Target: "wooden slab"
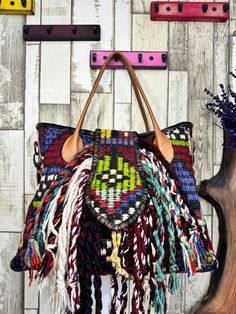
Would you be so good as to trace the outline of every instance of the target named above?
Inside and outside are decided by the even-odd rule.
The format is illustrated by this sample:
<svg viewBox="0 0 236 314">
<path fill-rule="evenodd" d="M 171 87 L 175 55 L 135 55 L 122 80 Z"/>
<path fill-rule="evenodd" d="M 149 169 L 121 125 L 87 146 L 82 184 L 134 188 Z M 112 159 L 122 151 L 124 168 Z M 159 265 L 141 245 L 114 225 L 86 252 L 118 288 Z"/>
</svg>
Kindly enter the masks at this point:
<svg viewBox="0 0 236 314">
<path fill-rule="evenodd" d="M 72 9 L 72 24 L 88 24 L 88 12 L 89 14 L 89 22 L 93 24 L 100 24 L 101 28 L 101 42 L 72 42 L 72 67 L 71 80 L 72 78 L 71 86 L 72 92 L 89 92 L 91 89 L 98 72 L 97 70 L 91 70 L 89 67 L 89 53 L 91 49 L 113 50 L 114 46 L 113 39 L 114 16 L 113 1 L 107 0 L 99 0 L 95 1 L 91 0 L 84 1 L 80 0 L 75 0 Z M 111 93 L 111 71 L 107 70 L 102 79 L 98 91 L 104 93 Z"/>
<path fill-rule="evenodd" d="M 111 129 L 113 126 L 113 117 L 112 94 L 95 94 L 92 102 L 85 117 L 83 125 L 84 129 L 94 130 L 97 128 L 106 128 Z M 89 95 L 88 93 L 73 93 L 71 97 L 71 126 L 75 127 L 77 123 L 83 108 Z"/>
<path fill-rule="evenodd" d="M 25 194 L 31 194 L 35 193 L 37 185 L 36 174 L 36 169 L 33 164 L 34 146 L 33 147 L 34 142 L 38 140 L 36 129 L 36 125 L 39 119 L 39 68 L 40 46 L 36 44 L 37 45 L 26 45 L 26 61 L 27 65 L 26 70 L 25 100 L 25 159 Z"/>
<path fill-rule="evenodd" d="M 0 169 L 2 169 L 0 180 L 0 196 L 1 200 L 0 205 L 0 231 L 21 231 L 23 222 L 23 187 L 24 183 L 23 172 L 23 131 L 19 130 L 15 130 L 13 131 L 0 131 L 1 154 L 0 155 Z"/>
<path fill-rule="evenodd" d="M 20 235 L 19 233 L 7 233 L 1 232 L 0 235 L 0 313 L 23 313 L 24 309 L 23 298 L 23 273 L 16 273 L 11 270 L 9 266 L 11 260 L 17 248 Z"/>
<path fill-rule="evenodd" d="M 41 65 L 40 88 L 40 102 L 46 104 L 66 104 L 70 103 L 70 60 L 71 42 L 41 42 Z M 71 5 L 69 0 L 53 0 L 49 2 L 46 0 L 42 0 L 42 24 L 71 24 Z"/>
<path fill-rule="evenodd" d="M 21 16 L 18 17 L 14 16 L 0 16 L 0 129 L 23 129 L 24 85 L 24 76 L 25 54 L 21 31 L 16 31 L 21 29 L 23 26 L 24 18 Z"/>
<path fill-rule="evenodd" d="M 168 70 L 160 70 L 156 71 L 152 70 L 138 70 L 136 73 L 147 97 L 158 122 L 161 128 L 167 127 L 167 97 L 168 75 Z M 168 26 L 168 22 L 150 23 L 148 14 L 133 14 L 132 50 L 156 50 L 163 51 L 167 50 Z M 132 95 L 132 130 L 143 131 L 145 130 L 140 111 L 138 107 L 134 93 Z"/>
</svg>

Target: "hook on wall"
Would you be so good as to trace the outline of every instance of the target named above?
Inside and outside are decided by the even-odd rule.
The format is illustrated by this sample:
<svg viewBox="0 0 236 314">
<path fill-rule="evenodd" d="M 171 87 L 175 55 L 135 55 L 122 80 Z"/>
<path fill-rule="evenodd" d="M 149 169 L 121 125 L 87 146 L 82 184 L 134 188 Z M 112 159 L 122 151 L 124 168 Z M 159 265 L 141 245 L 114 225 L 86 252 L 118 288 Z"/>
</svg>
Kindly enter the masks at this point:
<svg viewBox="0 0 236 314">
<path fill-rule="evenodd" d="M 0 0 L 0 14 L 3 15 L 33 15 L 35 11 L 35 0 Z"/>
<path fill-rule="evenodd" d="M 131 64 L 133 68 L 148 69 L 167 69 L 167 51 L 156 52 L 158 51 L 121 51 L 128 59 Z M 107 57 L 112 51 L 108 51 L 90 50 L 90 67 L 94 69 L 99 69 L 104 63 Z M 119 60 L 119 56 L 118 54 L 108 63 L 108 68 L 113 69 L 123 69 L 123 63 Z"/>
<path fill-rule="evenodd" d="M 151 4 L 151 21 L 191 21 L 214 22 L 225 22 L 229 17 L 229 2 L 201 2 L 197 1 L 195 2 L 191 1 L 187 2 L 163 1 L 152 1 Z"/>
<path fill-rule="evenodd" d="M 100 25 L 25 25 L 23 29 L 23 34 L 26 41 L 100 41 Z"/>
</svg>

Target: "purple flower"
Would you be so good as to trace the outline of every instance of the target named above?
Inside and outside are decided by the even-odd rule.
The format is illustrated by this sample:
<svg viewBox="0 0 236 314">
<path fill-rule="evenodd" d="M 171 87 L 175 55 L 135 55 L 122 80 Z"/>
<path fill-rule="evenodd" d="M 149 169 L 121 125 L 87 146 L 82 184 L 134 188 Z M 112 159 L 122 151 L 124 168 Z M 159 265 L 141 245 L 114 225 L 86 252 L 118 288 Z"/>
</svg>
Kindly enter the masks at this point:
<svg viewBox="0 0 236 314">
<path fill-rule="evenodd" d="M 206 108 L 212 112 L 220 119 L 223 129 L 232 136 L 230 143 L 225 143 L 225 146 L 231 149 L 235 149 L 236 151 L 236 92 L 232 91 L 230 85 L 228 85 L 228 89 L 226 92 L 224 85 L 220 84 L 221 91 L 221 95 L 215 95 L 210 91 L 207 89 L 205 89 L 205 93 L 212 98 L 212 101 L 206 104 Z M 236 78 L 236 75 L 231 72 L 229 73 L 234 77 L 232 78 Z"/>
</svg>

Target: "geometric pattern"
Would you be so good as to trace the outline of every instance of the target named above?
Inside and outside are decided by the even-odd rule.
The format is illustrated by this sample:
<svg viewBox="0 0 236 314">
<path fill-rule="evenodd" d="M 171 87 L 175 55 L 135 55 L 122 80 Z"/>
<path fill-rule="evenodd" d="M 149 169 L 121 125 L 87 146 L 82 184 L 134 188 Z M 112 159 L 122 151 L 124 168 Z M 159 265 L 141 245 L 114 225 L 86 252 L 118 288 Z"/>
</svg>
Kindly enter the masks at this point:
<svg viewBox="0 0 236 314">
<path fill-rule="evenodd" d="M 103 130 L 97 129 L 95 132 L 95 149 L 92 170 L 88 182 L 85 196 L 88 204 L 92 212 L 100 222 L 104 224 L 109 228 L 115 230 L 119 230 L 127 226 L 136 219 L 146 205 L 147 195 L 147 190 L 142 167 L 140 163 L 140 155 L 138 147 L 138 140 L 137 133 L 133 132 L 110 130 Z"/>
</svg>

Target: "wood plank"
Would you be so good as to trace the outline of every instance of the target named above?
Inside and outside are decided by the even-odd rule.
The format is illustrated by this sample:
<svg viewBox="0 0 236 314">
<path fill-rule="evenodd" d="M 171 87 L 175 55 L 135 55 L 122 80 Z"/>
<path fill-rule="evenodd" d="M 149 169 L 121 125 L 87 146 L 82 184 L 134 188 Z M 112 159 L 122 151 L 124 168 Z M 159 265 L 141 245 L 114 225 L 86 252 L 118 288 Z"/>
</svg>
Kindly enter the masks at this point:
<svg viewBox="0 0 236 314">
<path fill-rule="evenodd" d="M 71 42 L 41 42 L 41 66 L 40 89 L 40 102 L 46 104 L 70 104 L 70 62 Z M 50 0 L 52 1 L 42 0 L 42 24 L 71 24 L 71 1 L 67 0 Z"/>
<path fill-rule="evenodd" d="M 206 88 L 213 90 L 213 23 L 197 23 L 190 22 L 189 25 L 188 60 L 188 94 L 189 96 L 188 101 L 189 105 L 188 112 L 188 119 L 193 122 L 194 126 L 193 131 L 193 138 L 196 142 L 195 159 L 194 165 L 197 183 L 204 179 L 212 176 L 213 170 L 213 116 L 205 109 L 205 105 L 207 97 L 204 92 L 205 87 Z M 204 213 L 210 215 L 212 214 L 212 207 L 206 202 L 202 200 L 202 208 Z"/>
<path fill-rule="evenodd" d="M 29 286 L 29 274 L 28 272 L 24 272 L 24 303 L 25 311 L 26 313 L 26 309 L 30 312 L 26 314 L 30 314 L 31 309 L 34 309 L 31 311 L 37 311 L 39 305 L 38 298 L 39 298 L 38 291 L 38 284 L 36 280 L 35 279 L 30 287 Z M 26 216 L 28 208 L 28 207 L 34 196 L 33 194 L 28 194 L 30 195 L 25 195 L 25 216 Z M 34 314 L 34 312 L 31 313 Z"/>
<path fill-rule="evenodd" d="M 60 104 L 51 104 L 49 105 L 45 104 L 41 104 L 40 107 L 40 114 L 39 112 L 40 119 L 39 117 L 40 122 L 44 122 L 51 123 L 59 124 L 67 126 L 71 125 L 70 124 L 70 113 L 71 109 L 69 104 L 64 104 L 66 105 Z"/>
<path fill-rule="evenodd" d="M 230 4 L 230 26 L 229 24 L 230 28 L 230 34 L 231 36 L 234 35 L 234 34 L 236 30 L 236 4 L 234 0 L 229 0 Z"/>
<path fill-rule="evenodd" d="M 118 70 L 114 72 L 114 128 L 124 130 L 130 130 L 131 108 L 131 85 L 129 76 L 126 70 Z M 115 50 L 120 50 L 127 51 L 131 50 L 131 13 L 130 15 L 131 7 L 131 0 L 121 2 L 115 1 Z"/>
<path fill-rule="evenodd" d="M 85 1 L 81 0 L 75 0 L 72 9 L 72 23 L 77 24 L 87 24 L 88 22 L 91 24 L 101 24 L 101 41 L 97 42 L 72 42 L 72 69 L 71 80 L 72 78 L 71 86 L 73 92 L 89 92 L 91 89 L 98 72 L 98 70 L 91 70 L 89 66 L 89 53 L 91 49 L 113 50 L 113 44 L 114 14 L 113 1 L 107 0 L 96 0 L 98 1 L 89 0 Z M 111 70 L 107 70 L 102 78 L 100 86 L 97 91 L 104 93 L 109 93 L 112 91 L 111 78 Z M 89 22 L 88 19 L 88 13 L 89 15 Z"/>
<path fill-rule="evenodd" d="M 189 25 L 188 50 L 188 61 L 189 83 L 189 98 L 194 99 L 200 99 L 205 100 L 206 96 L 203 89 L 207 88 L 213 90 L 213 23 L 190 22 Z M 193 106 L 191 104 L 191 111 Z"/>
<path fill-rule="evenodd" d="M 19 130 L 12 131 L 0 131 L 1 154 L 0 157 L 0 167 L 2 170 L 0 181 L 0 231 L 21 231 L 23 222 L 23 188 L 24 184 L 23 171 L 23 131 Z"/>
<path fill-rule="evenodd" d="M 168 53 L 169 53 L 168 66 L 169 70 L 176 71 L 185 71 L 187 70 L 188 58 L 188 23 L 184 22 L 172 22 L 170 23 L 169 24 L 169 32 Z M 175 0 L 173 1 L 177 1 L 179 0 Z"/>
<path fill-rule="evenodd" d="M 132 10 L 133 14 L 136 14 L 141 13 L 139 14 L 146 13 L 150 13 L 150 5 L 152 1 L 150 0 L 151 1 L 141 0 L 133 0 L 133 5 Z"/>
<path fill-rule="evenodd" d="M 185 295 L 185 306 L 184 313 L 195 313 L 195 312 L 198 308 L 204 296 L 207 292 L 209 285 L 211 275 L 210 271 L 206 273 L 198 273 L 194 275 L 189 277 L 186 274 Z M 204 217 L 206 221 L 210 237 L 212 234 L 212 216 L 204 216 Z"/>
<path fill-rule="evenodd" d="M 0 235 L 0 313 L 23 313 L 23 307 L 24 309 L 23 300 L 23 274 L 14 272 L 9 268 L 10 261 L 13 257 L 15 251 L 19 241 L 20 235 L 19 233 L 5 233 L 1 232 Z"/>
<path fill-rule="evenodd" d="M 214 23 L 214 36 L 213 40 L 214 48 L 214 60 L 213 58 L 214 65 L 213 70 L 214 68 L 214 93 L 217 94 L 221 93 L 221 89 L 219 88 L 219 84 L 223 84 L 227 88 L 229 80 L 228 76 L 229 68 L 229 51 L 228 47 L 229 31 L 229 22 L 224 23 Z M 223 133 L 222 129 L 215 125 L 214 128 L 214 165 L 220 165 L 221 163 L 223 147 L 222 148 L 223 138 Z M 214 116 L 214 120 L 216 124 L 220 124 L 219 120 Z"/>
<path fill-rule="evenodd" d="M 38 140 L 35 126 L 38 122 L 39 116 L 39 61 L 40 45 L 26 45 L 26 75 L 25 98 L 25 194 L 32 194 L 35 192 L 37 185 L 36 174 L 36 169 L 33 164 L 34 146 L 33 147 L 34 142 Z"/>
<path fill-rule="evenodd" d="M 44 286 L 44 288 L 40 291 L 39 308 L 39 314 L 55 314 L 55 311 L 51 308 L 50 301 L 51 291 L 49 286 Z"/>
<path fill-rule="evenodd" d="M 115 1 L 115 50 L 131 51 L 131 16 L 130 12 L 131 8 L 131 1 L 130 0 L 121 2 Z M 131 86 L 129 77 L 126 70 L 118 70 L 114 72 L 114 99 L 115 103 L 122 103 L 126 104 L 131 102 Z"/>
<path fill-rule="evenodd" d="M 167 127 L 167 116 L 168 74 L 168 70 L 138 70 L 136 73 L 153 110 L 154 113 L 161 128 Z M 149 16 L 145 14 L 133 14 L 133 21 L 132 44 L 132 50 L 156 50 L 165 51 L 167 50 L 168 32 L 168 22 L 150 23 Z M 132 95 L 132 130 L 142 131 L 145 130 L 141 115 L 134 93 Z"/>
<path fill-rule="evenodd" d="M 26 24 L 32 24 L 30 25 L 40 24 L 41 20 L 41 0 L 35 0 L 35 14 L 33 15 L 27 15 L 26 20 Z"/>
<path fill-rule="evenodd" d="M 25 309 L 24 312 L 24 314 L 38 314 L 39 312 L 39 310 L 37 309 Z"/>
<path fill-rule="evenodd" d="M 187 81 L 188 77 L 187 76 L 187 72 L 175 71 L 169 71 L 169 81 L 168 86 L 169 88 L 168 106 L 168 126 L 169 126 L 173 125 L 182 121 L 186 121 L 187 119 L 187 108 L 188 102 L 187 91 L 188 93 Z"/>
<path fill-rule="evenodd" d="M 92 102 L 89 108 L 83 124 L 84 129 L 94 130 L 97 128 L 106 128 L 111 129 L 113 126 L 113 121 L 112 94 L 95 94 Z M 88 93 L 72 93 L 71 100 L 71 126 L 75 127 L 77 123 L 80 116 L 82 110 L 86 102 L 89 95 Z"/>
<path fill-rule="evenodd" d="M 0 129 L 23 129 L 23 117 L 24 95 L 24 71 L 25 59 L 24 52 L 25 54 L 21 31 L 16 31 L 22 29 L 24 20 L 24 18 L 20 16 L 2 16 L 0 18 Z"/>
</svg>

